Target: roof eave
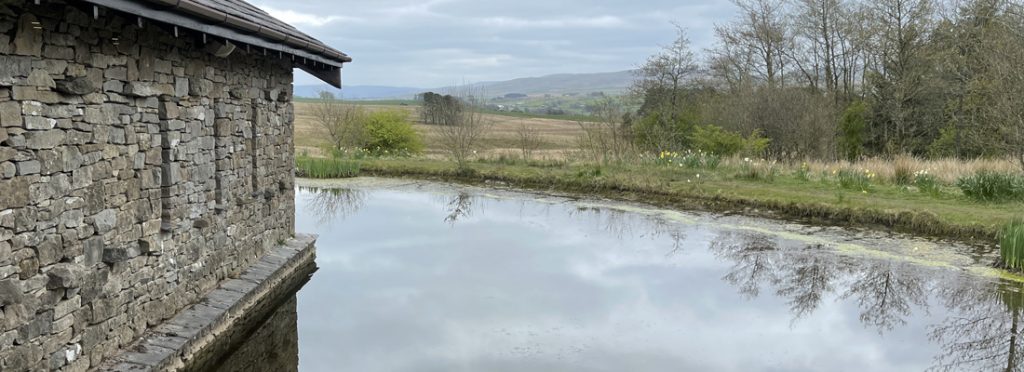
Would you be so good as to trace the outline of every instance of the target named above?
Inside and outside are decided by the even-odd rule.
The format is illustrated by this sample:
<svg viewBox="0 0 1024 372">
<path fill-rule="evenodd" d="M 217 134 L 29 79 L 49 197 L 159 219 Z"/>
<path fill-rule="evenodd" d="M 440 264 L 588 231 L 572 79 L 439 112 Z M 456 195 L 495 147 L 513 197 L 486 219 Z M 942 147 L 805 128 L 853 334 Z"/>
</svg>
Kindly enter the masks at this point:
<svg viewBox="0 0 1024 372">
<path fill-rule="evenodd" d="M 341 69 L 344 63 L 352 62 L 352 58 L 317 41 L 309 41 L 291 37 L 282 33 L 188 0 L 84 0 L 90 3 L 155 21 L 200 32 L 206 34 L 263 49 L 265 55 L 275 51 L 282 59 L 286 53 L 295 61 L 293 65 L 319 78 L 332 86 L 341 87 Z"/>
</svg>

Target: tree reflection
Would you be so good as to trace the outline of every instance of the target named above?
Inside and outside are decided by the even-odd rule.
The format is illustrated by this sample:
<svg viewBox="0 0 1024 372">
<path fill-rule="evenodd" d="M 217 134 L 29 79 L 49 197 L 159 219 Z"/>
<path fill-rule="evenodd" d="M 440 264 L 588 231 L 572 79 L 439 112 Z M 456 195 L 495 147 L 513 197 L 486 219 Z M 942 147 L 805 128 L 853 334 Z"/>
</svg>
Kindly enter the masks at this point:
<svg viewBox="0 0 1024 372">
<path fill-rule="evenodd" d="M 769 236 L 758 234 L 723 234 L 711 244 L 710 249 L 719 258 L 733 262 L 733 267 L 723 278 L 723 280 L 737 287 L 740 293 L 749 299 L 756 298 L 760 293 L 761 285 L 776 285 L 779 281 L 777 263 L 779 259 L 778 248 L 774 241 Z"/>
<path fill-rule="evenodd" d="M 580 206 L 569 212 L 571 217 L 587 217 L 594 218 L 601 230 L 610 234 L 620 241 L 638 238 L 644 238 L 657 239 L 663 237 L 668 237 L 672 245 L 665 255 L 669 257 L 679 254 L 683 251 L 686 236 L 681 227 L 676 224 L 658 218 L 621 210 L 608 208 Z"/>
<path fill-rule="evenodd" d="M 780 277 L 780 282 L 776 295 L 787 299 L 795 320 L 802 318 L 814 312 L 820 305 L 825 294 L 832 292 L 834 288 L 834 284 L 839 272 L 838 268 L 833 256 L 816 252 L 821 246 L 813 246 L 806 250 L 782 255 L 784 264 Z"/>
<path fill-rule="evenodd" d="M 1022 283 L 1002 279 L 994 283 L 962 275 L 957 281 L 939 291 L 940 296 L 951 313 L 942 324 L 932 327 L 931 339 L 942 346 L 943 353 L 936 358 L 935 370 L 949 371 L 956 370 L 993 370 L 1016 371 L 1022 369 L 1021 328 L 1021 310 L 1024 305 L 1024 295 L 1022 295 Z"/>
<path fill-rule="evenodd" d="M 354 189 L 338 188 L 313 188 L 299 187 L 300 192 L 312 194 L 307 200 L 307 208 L 309 212 L 316 216 L 320 225 L 329 224 L 339 217 L 343 219 L 357 212 L 365 204 L 366 194 L 364 191 Z"/>
<path fill-rule="evenodd" d="M 912 314 L 913 304 L 926 309 L 927 303 L 927 283 L 922 274 L 911 265 L 880 260 L 848 259 L 824 250 L 821 245 L 809 245 L 787 248 L 781 248 L 778 239 L 764 234 L 744 233 L 722 233 L 711 245 L 711 250 L 718 258 L 732 262 L 733 266 L 722 279 L 737 288 L 740 293 L 749 299 L 756 298 L 765 286 L 773 286 L 775 295 L 786 300 L 795 321 L 808 316 L 818 309 L 825 298 L 836 291 L 837 283 L 848 282 L 839 298 L 845 300 L 854 298 L 861 311 L 859 318 L 864 325 L 877 328 L 879 332 L 892 330 L 896 326 L 903 325 Z"/>
<path fill-rule="evenodd" d="M 475 199 L 472 195 L 464 192 L 460 192 L 448 201 L 447 208 L 447 215 L 444 220 L 446 222 L 453 226 L 461 219 L 468 217 L 472 214 L 472 210 Z"/>
<path fill-rule="evenodd" d="M 846 299 L 855 298 L 861 310 L 860 321 L 866 325 L 876 327 L 880 333 L 893 330 L 897 326 L 906 325 L 906 319 L 912 315 L 912 304 L 927 310 L 927 289 L 923 275 L 919 275 L 918 270 L 910 264 L 887 261 L 870 262 L 865 265 L 847 265 L 847 268 L 852 268 L 853 281 L 842 298 Z"/>
</svg>

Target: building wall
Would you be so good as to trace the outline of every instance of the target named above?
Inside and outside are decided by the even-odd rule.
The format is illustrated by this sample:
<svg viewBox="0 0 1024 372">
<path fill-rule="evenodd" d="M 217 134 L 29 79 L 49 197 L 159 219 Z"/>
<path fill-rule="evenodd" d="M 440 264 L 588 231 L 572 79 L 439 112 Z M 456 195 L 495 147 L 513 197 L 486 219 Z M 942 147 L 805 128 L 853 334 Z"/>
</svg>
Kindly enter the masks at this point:
<svg viewBox="0 0 1024 372">
<path fill-rule="evenodd" d="M 224 59 L 213 54 L 221 44 L 181 29 L 178 36 L 167 26 L 145 23 L 101 9 L 98 20 L 84 3 L 47 0 L 38 5 L 25 1 L 0 6 L 0 370 L 47 369 L 86 370 L 114 352 L 251 263 L 277 243 L 294 235 L 292 66 L 291 61 L 242 48 Z"/>
</svg>

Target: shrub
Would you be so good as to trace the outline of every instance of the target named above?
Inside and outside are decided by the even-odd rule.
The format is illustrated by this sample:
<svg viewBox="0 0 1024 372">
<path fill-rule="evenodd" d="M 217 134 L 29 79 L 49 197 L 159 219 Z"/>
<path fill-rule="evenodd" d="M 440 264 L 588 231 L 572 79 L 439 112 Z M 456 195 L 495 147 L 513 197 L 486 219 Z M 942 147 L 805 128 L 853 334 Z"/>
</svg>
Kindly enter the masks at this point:
<svg viewBox="0 0 1024 372">
<path fill-rule="evenodd" d="M 855 161 L 863 155 L 864 151 L 864 147 L 867 118 L 867 106 L 862 102 L 855 102 L 847 108 L 843 114 L 839 124 L 839 141 L 838 145 L 841 156 L 850 161 Z"/>
<path fill-rule="evenodd" d="M 369 151 L 380 153 L 396 154 L 411 153 L 418 153 L 422 150 L 423 146 L 418 133 L 414 129 L 408 119 L 407 113 L 397 110 L 387 110 L 372 113 L 367 117 L 366 128 L 367 141 L 365 147 Z"/>
<path fill-rule="evenodd" d="M 988 202 L 993 202 L 1013 200 L 1024 200 L 1024 177 L 1012 174 L 982 170 L 972 176 L 964 177 L 958 180 L 957 185 L 963 192 L 965 196 L 975 201 Z"/>
<path fill-rule="evenodd" d="M 694 148 L 703 153 L 714 154 L 724 156 L 730 156 L 738 154 L 749 156 L 758 156 L 762 155 L 770 143 L 770 139 L 763 137 L 759 131 L 754 131 L 749 136 L 744 137 L 738 133 L 732 132 L 713 125 L 695 126 L 693 133 L 689 138 Z"/>
<path fill-rule="evenodd" d="M 354 177 L 358 175 L 360 171 L 360 167 L 359 163 L 337 159 L 313 158 L 301 156 L 296 158 L 296 176 L 302 177 L 322 179 L 331 178 L 343 178 Z"/>
<path fill-rule="evenodd" d="M 745 140 L 741 134 L 725 130 L 720 127 L 712 125 L 705 125 L 703 126 L 696 126 L 690 138 L 693 147 L 701 151 L 727 156 L 731 156 L 743 151 L 745 144 Z"/>
<path fill-rule="evenodd" d="M 875 178 L 875 174 L 869 170 L 865 169 L 861 171 L 850 169 L 842 169 L 837 172 L 837 178 L 841 188 L 845 189 L 854 190 L 865 192 L 869 191 L 871 186 L 871 180 Z"/>
<path fill-rule="evenodd" d="M 1024 269 L 1024 218 L 1010 223 L 1002 231 L 1000 242 L 1000 254 L 1004 267 L 1011 270 L 1019 270 Z"/>
</svg>

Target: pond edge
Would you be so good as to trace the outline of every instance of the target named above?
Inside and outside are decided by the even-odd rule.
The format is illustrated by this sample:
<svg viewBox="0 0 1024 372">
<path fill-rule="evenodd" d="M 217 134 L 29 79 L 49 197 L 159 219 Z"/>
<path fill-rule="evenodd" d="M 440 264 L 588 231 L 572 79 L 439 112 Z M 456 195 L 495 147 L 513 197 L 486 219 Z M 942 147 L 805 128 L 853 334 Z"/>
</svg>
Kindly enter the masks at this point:
<svg viewBox="0 0 1024 372">
<path fill-rule="evenodd" d="M 107 359 L 97 370 L 110 371 L 199 370 L 205 370 L 215 367 L 225 352 L 229 352 L 242 339 L 282 301 L 292 295 L 307 282 L 316 269 L 315 258 L 316 235 L 296 234 L 295 238 L 287 240 L 263 256 L 236 278 L 224 280 L 197 303 L 181 311 L 173 317 L 148 331 L 119 354 Z"/>
</svg>

